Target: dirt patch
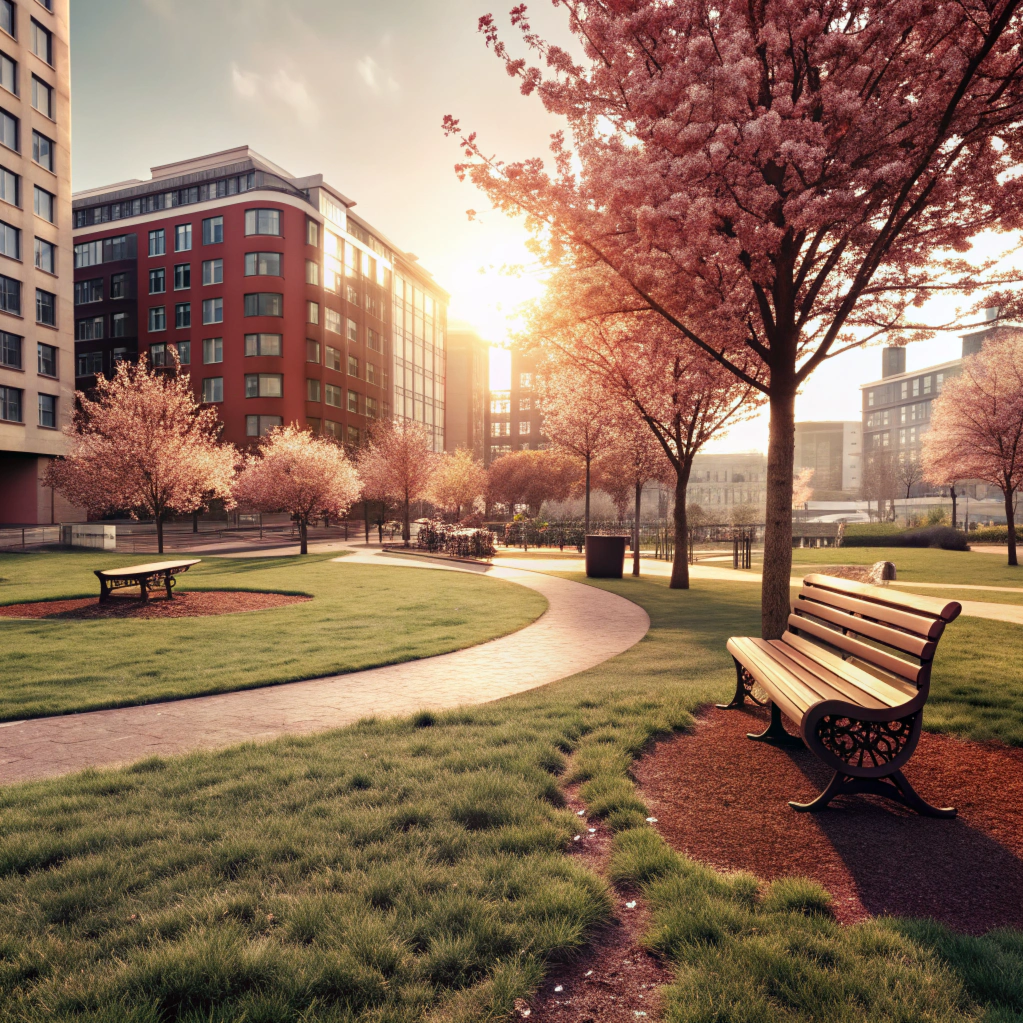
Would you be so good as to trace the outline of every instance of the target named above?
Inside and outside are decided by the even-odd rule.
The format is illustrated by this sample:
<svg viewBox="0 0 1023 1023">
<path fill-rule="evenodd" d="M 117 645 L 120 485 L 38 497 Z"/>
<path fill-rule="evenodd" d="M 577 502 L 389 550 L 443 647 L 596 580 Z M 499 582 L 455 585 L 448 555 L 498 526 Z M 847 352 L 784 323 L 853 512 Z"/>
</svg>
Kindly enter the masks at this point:
<svg viewBox="0 0 1023 1023">
<path fill-rule="evenodd" d="M 585 948 L 568 962 L 553 967 L 531 1001 L 518 1001 L 512 1019 L 528 1018 L 533 1023 L 633 1023 L 645 1019 L 651 1022 L 660 1018 L 658 988 L 672 980 L 669 970 L 639 943 L 648 926 L 649 914 L 641 898 L 634 891 L 613 891 L 614 907 L 610 922 L 593 936 Z M 599 821 L 581 818 L 583 833 L 573 845 L 572 855 L 585 866 L 605 876 L 611 853 L 612 833 Z M 584 811 L 584 805 L 578 798 L 577 786 L 567 789 L 568 804 L 574 812 Z"/>
<path fill-rule="evenodd" d="M 831 772 L 807 750 L 785 750 L 746 740 L 746 733 L 762 731 L 767 712 L 710 710 L 701 716 L 693 732 L 660 743 L 636 765 L 635 774 L 661 834 L 677 850 L 722 870 L 748 870 L 767 880 L 796 874 L 816 879 L 832 893 L 837 917 L 847 923 L 882 914 L 935 918 L 965 933 L 979 934 L 1000 926 L 1023 928 L 1023 751 L 991 743 L 977 743 L 925 732 L 904 773 L 925 799 L 935 804 L 956 806 L 960 816 L 952 820 L 924 818 L 877 796 L 838 797 L 829 809 L 816 814 L 794 812 L 787 800 L 810 801 L 828 782 Z"/>
<path fill-rule="evenodd" d="M 24 603 L 0 607 L 0 617 L 27 619 L 44 619 L 85 620 L 115 618 L 140 618 L 145 619 L 191 617 L 201 617 L 270 609 L 306 601 L 312 598 L 304 596 L 267 592 L 235 591 L 179 591 L 169 601 L 165 595 L 153 596 L 145 603 L 136 597 L 113 596 L 101 605 L 97 597 Z"/>
</svg>

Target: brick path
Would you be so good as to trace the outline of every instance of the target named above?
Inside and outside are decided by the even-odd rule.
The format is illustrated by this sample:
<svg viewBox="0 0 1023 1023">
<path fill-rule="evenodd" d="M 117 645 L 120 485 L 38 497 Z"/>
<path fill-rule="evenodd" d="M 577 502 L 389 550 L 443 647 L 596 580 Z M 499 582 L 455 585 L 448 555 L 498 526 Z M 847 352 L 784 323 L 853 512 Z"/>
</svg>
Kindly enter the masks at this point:
<svg viewBox="0 0 1023 1023">
<path fill-rule="evenodd" d="M 421 709 L 442 709 L 490 701 L 534 688 L 592 667 L 636 644 L 649 630 L 649 618 L 639 606 L 606 591 L 535 572 L 499 567 L 485 569 L 383 555 L 362 550 L 344 561 L 433 569 L 471 571 L 525 585 L 547 597 L 549 608 L 539 619 L 516 633 L 473 647 L 440 656 L 343 675 L 179 701 L 0 724 L 0 784 L 55 776 L 84 769 L 130 762 L 154 755 L 164 756 L 340 727 L 368 716 L 405 715 Z"/>
</svg>

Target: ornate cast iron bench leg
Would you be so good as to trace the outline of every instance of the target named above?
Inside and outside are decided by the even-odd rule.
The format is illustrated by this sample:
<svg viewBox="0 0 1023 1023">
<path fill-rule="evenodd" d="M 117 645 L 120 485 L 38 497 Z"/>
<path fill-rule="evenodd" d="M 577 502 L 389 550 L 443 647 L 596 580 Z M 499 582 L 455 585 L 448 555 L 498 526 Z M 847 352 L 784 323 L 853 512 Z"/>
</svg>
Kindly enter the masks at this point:
<svg viewBox="0 0 1023 1023">
<path fill-rule="evenodd" d="M 957 814 L 956 808 L 933 806 L 921 797 L 901 771 L 897 770 L 883 778 L 855 778 L 837 771 L 828 785 L 815 799 L 808 803 L 788 802 L 793 809 L 803 812 L 815 812 L 825 809 L 835 796 L 860 793 L 876 794 L 893 800 L 925 816 L 941 818 L 954 818 Z"/>
<path fill-rule="evenodd" d="M 747 738 L 782 747 L 795 748 L 804 748 L 804 743 L 799 737 L 791 734 L 784 728 L 781 711 L 775 702 L 770 702 L 771 720 L 764 732 L 758 734 L 752 733 L 747 733 Z"/>
<path fill-rule="evenodd" d="M 141 602 L 148 602 L 148 588 L 149 576 L 141 576 L 139 580 L 141 595 Z"/>
<path fill-rule="evenodd" d="M 747 698 L 756 706 L 765 706 L 764 702 L 760 701 L 753 693 L 755 681 L 750 673 L 733 657 L 735 665 L 737 678 L 736 690 L 731 702 L 727 704 L 717 704 L 718 709 L 736 709 L 744 706 Z"/>
<path fill-rule="evenodd" d="M 167 600 L 173 599 L 172 589 L 176 584 L 172 571 L 167 571 L 165 574 L 165 583 Z"/>
</svg>

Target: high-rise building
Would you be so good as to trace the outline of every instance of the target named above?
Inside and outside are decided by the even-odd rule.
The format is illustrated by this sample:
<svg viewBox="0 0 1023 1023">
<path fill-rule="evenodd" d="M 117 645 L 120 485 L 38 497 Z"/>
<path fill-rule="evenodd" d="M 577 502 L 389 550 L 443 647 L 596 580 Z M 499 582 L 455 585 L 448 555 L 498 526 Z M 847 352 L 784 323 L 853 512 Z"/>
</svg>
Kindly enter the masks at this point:
<svg viewBox="0 0 1023 1023">
<path fill-rule="evenodd" d="M 445 423 L 445 450 L 453 452 L 459 449 L 467 449 L 479 460 L 484 460 L 486 451 L 485 423 L 487 398 L 489 387 L 489 346 L 474 329 L 450 327 L 447 340 Z"/>
<path fill-rule="evenodd" d="M 851 499 L 858 498 L 862 474 L 862 427 L 860 421 L 837 421 L 815 422 L 809 421 L 795 423 L 794 469 L 796 473 L 809 468 L 814 470 L 812 485 L 815 492 L 829 492 L 833 495 L 840 492 Z"/>
<path fill-rule="evenodd" d="M 66 450 L 61 430 L 72 412 L 74 369 L 72 289 L 69 22 L 69 0 L 0 0 L 0 524 L 34 524 L 58 521 L 74 512 L 41 481 L 48 463 Z"/>
<path fill-rule="evenodd" d="M 490 391 L 487 414 L 487 450 L 486 461 L 488 465 L 496 458 L 512 451 L 547 448 L 549 442 L 543 431 L 543 422 L 535 388 L 535 359 L 514 349 L 511 353 L 511 368 L 510 389 Z"/>
<path fill-rule="evenodd" d="M 435 450 L 444 449 L 446 314 L 448 295 L 419 264 L 416 256 L 401 250 L 353 211 L 354 201 L 316 175 L 298 178 L 245 147 L 152 168 L 150 179 L 123 182 L 74 195 L 75 325 L 78 387 L 88 389 L 98 373 L 112 374 L 117 361 L 147 355 L 152 366 L 170 366 L 175 352 L 201 401 L 216 407 L 224 424 L 223 439 L 241 446 L 252 444 L 274 426 L 294 423 L 354 445 L 363 442 L 376 421 L 395 415 L 421 422 L 431 431 Z"/>
</svg>

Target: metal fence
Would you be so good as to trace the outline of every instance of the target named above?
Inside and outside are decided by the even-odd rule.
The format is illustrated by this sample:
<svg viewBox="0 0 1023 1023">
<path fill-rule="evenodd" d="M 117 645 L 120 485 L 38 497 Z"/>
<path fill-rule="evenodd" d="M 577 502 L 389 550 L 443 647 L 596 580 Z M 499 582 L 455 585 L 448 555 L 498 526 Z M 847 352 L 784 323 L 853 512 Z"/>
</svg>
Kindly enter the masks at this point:
<svg viewBox="0 0 1023 1023">
<path fill-rule="evenodd" d="M 0 527 L 0 550 L 14 550 L 56 544 L 60 544 L 60 525 L 47 525 L 43 526 L 7 527 Z"/>
</svg>

